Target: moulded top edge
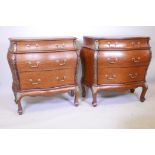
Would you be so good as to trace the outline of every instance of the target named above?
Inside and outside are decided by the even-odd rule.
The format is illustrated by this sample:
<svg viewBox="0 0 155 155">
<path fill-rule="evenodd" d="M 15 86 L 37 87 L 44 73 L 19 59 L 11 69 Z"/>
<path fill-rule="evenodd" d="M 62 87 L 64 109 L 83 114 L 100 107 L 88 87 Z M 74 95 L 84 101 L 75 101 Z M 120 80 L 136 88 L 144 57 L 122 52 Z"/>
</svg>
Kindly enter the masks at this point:
<svg viewBox="0 0 155 155">
<path fill-rule="evenodd" d="M 41 37 L 10 37 L 12 38 L 7 38 L 11 41 L 37 41 L 35 40 L 40 41 L 38 40 L 43 41 L 49 41 L 52 40 L 50 41 L 57 40 L 66 40 L 73 39 L 74 40 L 78 38 L 74 37 L 47 37 L 49 38 Z"/>
<path fill-rule="evenodd" d="M 150 39 L 150 37 L 148 36 L 85 36 L 82 38 L 87 38 L 96 40 L 107 39 L 124 39 L 122 40 L 127 39 Z"/>
</svg>

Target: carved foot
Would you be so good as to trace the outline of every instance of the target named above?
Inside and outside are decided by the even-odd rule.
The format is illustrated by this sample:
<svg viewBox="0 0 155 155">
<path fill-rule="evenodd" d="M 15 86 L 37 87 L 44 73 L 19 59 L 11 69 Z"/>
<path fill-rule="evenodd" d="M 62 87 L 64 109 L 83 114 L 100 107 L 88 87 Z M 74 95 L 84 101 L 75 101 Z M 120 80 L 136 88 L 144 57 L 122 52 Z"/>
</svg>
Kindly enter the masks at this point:
<svg viewBox="0 0 155 155">
<path fill-rule="evenodd" d="M 96 107 L 97 105 L 97 103 L 96 102 L 92 102 L 93 107 Z"/>
<path fill-rule="evenodd" d="M 86 89 L 84 85 L 85 84 L 81 84 L 82 90 L 82 97 L 86 97 Z"/>
<path fill-rule="evenodd" d="M 78 107 L 79 105 L 79 103 L 75 103 L 75 106 Z"/>
<path fill-rule="evenodd" d="M 72 90 L 69 92 L 70 96 L 74 97 L 73 96 L 75 95 L 74 90 Z"/>
<path fill-rule="evenodd" d="M 140 97 L 140 101 L 143 102 L 145 101 L 145 95 L 148 88 L 147 84 L 144 84 L 142 87 L 142 92 Z"/>
<path fill-rule="evenodd" d="M 23 114 L 23 111 L 18 109 L 18 114 L 21 115 Z"/>
<path fill-rule="evenodd" d="M 93 86 L 92 85 L 91 91 L 92 89 L 92 93 L 93 99 L 92 104 L 95 108 L 97 105 L 97 88 Z"/>
<path fill-rule="evenodd" d="M 78 86 L 75 88 L 75 96 L 74 101 L 74 105 L 77 106 L 79 105 L 80 93 Z"/>
<path fill-rule="evenodd" d="M 135 89 L 130 89 L 130 92 L 133 93 L 135 92 Z"/>
</svg>

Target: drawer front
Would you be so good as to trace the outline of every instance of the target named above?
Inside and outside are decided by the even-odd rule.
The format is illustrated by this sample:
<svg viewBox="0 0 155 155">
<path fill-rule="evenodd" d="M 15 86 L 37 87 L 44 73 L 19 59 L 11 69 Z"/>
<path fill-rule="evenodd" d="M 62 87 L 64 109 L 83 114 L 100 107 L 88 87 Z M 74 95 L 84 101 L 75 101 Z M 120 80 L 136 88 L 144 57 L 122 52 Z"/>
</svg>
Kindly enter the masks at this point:
<svg viewBox="0 0 155 155">
<path fill-rule="evenodd" d="M 73 85 L 75 82 L 75 70 L 73 69 L 66 69 L 62 70 L 49 71 L 39 72 L 24 72 L 19 74 L 20 81 L 20 85 L 22 90 L 33 89 L 45 89 L 53 87 L 69 85 Z"/>
<path fill-rule="evenodd" d="M 151 54 L 149 50 L 134 50 L 130 51 L 99 51 L 98 58 L 98 66 L 109 67 L 122 67 L 120 66 L 124 67 L 133 66 L 144 65 L 148 65 L 150 61 Z"/>
<path fill-rule="evenodd" d="M 50 50 L 75 50 L 74 41 L 75 40 L 54 40 L 50 41 L 21 41 L 17 42 L 17 53 L 20 53 L 25 51 L 28 52 L 33 52 L 45 50 L 49 51 Z"/>
<path fill-rule="evenodd" d="M 148 67 L 138 67 L 122 68 L 105 68 L 99 67 L 98 70 L 98 84 L 114 84 L 127 83 L 134 82 L 145 81 L 145 76 L 147 68 Z"/>
<path fill-rule="evenodd" d="M 148 40 L 149 39 L 126 39 L 122 40 L 120 39 L 116 40 L 118 39 L 114 40 L 116 39 L 106 39 L 108 40 L 104 39 L 106 40 L 99 40 L 99 49 L 136 49 L 147 48 L 149 47 Z"/>
<path fill-rule="evenodd" d="M 69 51 L 67 52 L 46 53 L 34 53 L 20 54 L 16 54 L 16 58 L 18 70 L 19 72 L 30 71 L 46 70 L 50 70 L 58 68 L 74 68 L 76 67 L 77 59 L 77 55 L 75 51 Z"/>
</svg>

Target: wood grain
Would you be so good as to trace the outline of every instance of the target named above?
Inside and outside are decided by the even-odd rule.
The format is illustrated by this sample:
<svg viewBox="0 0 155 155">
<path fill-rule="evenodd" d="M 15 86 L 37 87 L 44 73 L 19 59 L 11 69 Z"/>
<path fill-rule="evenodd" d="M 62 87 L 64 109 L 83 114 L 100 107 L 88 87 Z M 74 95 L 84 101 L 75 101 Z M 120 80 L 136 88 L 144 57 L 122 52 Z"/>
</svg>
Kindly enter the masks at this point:
<svg viewBox="0 0 155 155">
<path fill-rule="evenodd" d="M 21 115 L 23 112 L 21 103 L 21 99 L 25 96 L 34 96 L 41 95 L 46 96 L 51 95 L 57 93 L 71 92 L 71 94 L 75 94 L 74 104 L 77 106 L 79 103 L 79 90 L 77 81 L 78 81 L 77 77 L 78 57 L 78 49 L 76 45 L 76 37 L 68 38 L 41 38 L 34 39 L 30 38 L 20 38 L 22 39 L 12 38 L 10 40 L 10 46 L 8 52 L 8 60 L 12 74 L 13 81 L 12 86 L 15 98 L 15 102 L 17 103 L 18 107 L 18 113 Z"/>
<path fill-rule="evenodd" d="M 142 92 L 140 97 L 140 101 L 143 102 L 145 99 L 145 95 L 148 88 L 147 86 L 146 79 L 147 70 L 150 63 L 152 54 L 150 50 L 149 37 L 118 37 L 114 38 L 110 37 L 103 37 L 85 36 L 83 39 L 83 46 L 81 50 L 81 55 L 80 53 L 82 64 L 82 76 L 81 80 L 82 90 L 82 96 L 85 97 L 86 95 L 86 86 L 91 88 L 93 99 L 92 103 L 95 107 L 97 104 L 97 91 L 107 90 L 109 91 L 113 90 L 120 91 L 129 90 L 133 93 L 136 87 L 142 87 Z M 97 83 L 96 81 L 97 78 Z"/>
</svg>

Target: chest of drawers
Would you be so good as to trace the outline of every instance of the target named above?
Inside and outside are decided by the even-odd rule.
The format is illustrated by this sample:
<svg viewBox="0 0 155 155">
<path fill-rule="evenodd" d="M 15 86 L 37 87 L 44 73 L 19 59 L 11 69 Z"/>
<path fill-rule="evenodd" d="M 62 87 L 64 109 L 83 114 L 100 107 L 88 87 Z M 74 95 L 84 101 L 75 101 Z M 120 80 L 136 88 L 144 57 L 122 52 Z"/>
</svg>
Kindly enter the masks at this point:
<svg viewBox="0 0 155 155">
<path fill-rule="evenodd" d="M 66 38 L 34 38 L 36 39 L 30 38 L 10 38 L 10 45 L 8 53 L 8 61 L 12 72 L 13 82 L 12 87 L 15 97 L 15 101 L 18 105 L 18 113 L 21 114 L 23 113 L 21 102 L 21 99 L 25 96 L 38 96 L 36 95 L 46 96 L 58 93 L 70 92 L 73 97 L 75 94 L 75 105 L 78 105 L 79 95 L 79 90 L 77 82 L 78 55 L 79 52 L 77 48 L 76 42 L 76 38 L 72 37 Z"/>
<path fill-rule="evenodd" d="M 81 80 L 82 88 L 82 94 L 85 98 L 86 94 L 85 86 L 90 87 L 92 91 L 93 99 L 93 103 L 92 101 L 93 106 L 97 106 L 97 92 L 103 90 L 124 90 L 129 89 L 133 93 L 136 87 L 142 87 L 142 92 L 140 97 L 140 101 L 143 102 L 145 99 L 145 94 L 148 88 L 146 82 L 146 78 L 145 80 L 147 70 L 151 59 L 151 53 L 149 43 L 149 37 L 139 37 L 117 38 L 111 38 L 93 37 L 84 37 L 84 44 L 81 50 L 80 55 L 82 63 L 82 76 Z"/>
</svg>

